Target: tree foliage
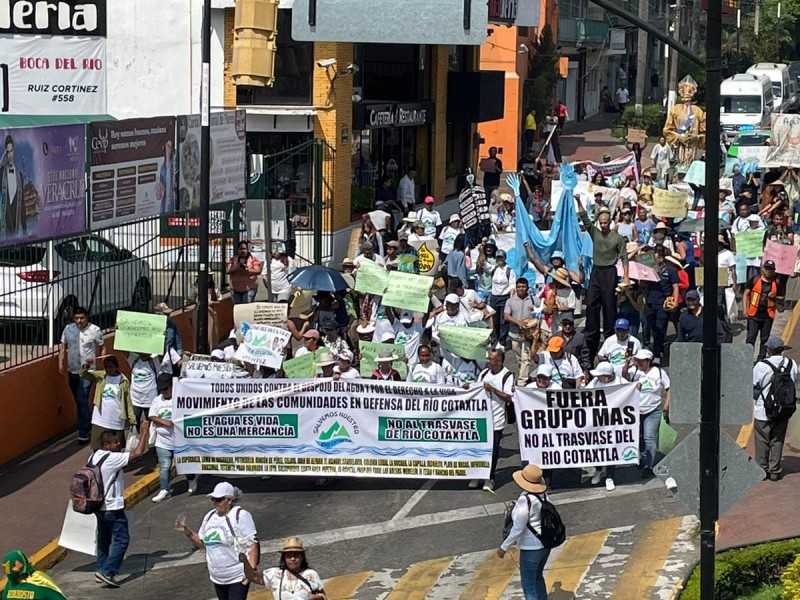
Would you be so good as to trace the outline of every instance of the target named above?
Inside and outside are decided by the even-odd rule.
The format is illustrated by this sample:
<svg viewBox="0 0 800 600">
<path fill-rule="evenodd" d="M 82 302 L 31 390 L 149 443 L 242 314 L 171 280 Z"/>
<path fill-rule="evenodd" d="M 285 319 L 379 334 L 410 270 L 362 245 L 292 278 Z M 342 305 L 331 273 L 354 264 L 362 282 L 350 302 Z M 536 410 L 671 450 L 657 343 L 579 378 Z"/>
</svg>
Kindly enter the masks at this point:
<svg viewBox="0 0 800 600">
<path fill-rule="evenodd" d="M 539 38 L 531 43 L 532 49 L 529 56 L 529 72 L 531 76 L 525 83 L 524 92 L 526 113 L 531 108 L 536 111 L 537 121 L 543 121 L 554 105 L 554 94 L 559 75 L 557 69 L 560 56 L 553 41 L 552 31 L 548 23 L 542 29 Z"/>
</svg>

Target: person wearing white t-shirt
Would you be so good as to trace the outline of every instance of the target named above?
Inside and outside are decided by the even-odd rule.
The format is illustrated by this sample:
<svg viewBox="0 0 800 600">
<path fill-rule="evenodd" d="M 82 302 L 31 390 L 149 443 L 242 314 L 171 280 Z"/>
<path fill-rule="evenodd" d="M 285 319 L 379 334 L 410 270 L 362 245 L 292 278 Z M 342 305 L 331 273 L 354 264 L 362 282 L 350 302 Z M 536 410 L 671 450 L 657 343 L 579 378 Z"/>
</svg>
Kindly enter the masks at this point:
<svg viewBox="0 0 800 600">
<path fill-rule="evenodd" d="M 403 311 L 398 319 L 394 309 L 388 308 L 385 313 L 392 324 L 394 335 L 394 341 L 395 345 L 403 345 L 405 350 L 406 361 L 410 370 L 417 361 L 423 332 L 422 317 L 413 315 L 410 311 Z"/>
<path fill-rule="evenodd" d="M 348 349 L 339 351 L 338 356 L 338 363 L 334 368 L 333 380 L 346 379 L 355 379 L 360 378 L 360 374 L 358 370 L 352 367 L 353 353 Z"/>
<path fill-rule="evenodd" d="M 553 380 L 564 388 L 571 389 L 583 387 L 585 376 L 578 360 L 575 356 L 565 351 L 564 346 L 564 338 L 557 336 L 552 336 L 549 341 L 545 351 L 539 352 L 534 359 L 537 365 L 548 365 L 553 367 Z"/>
<path fill-rule="evenodd" d="M 429 320 L 426 328 L 431 328 L 432 343 L 440 344 L 440 327 L 445 325 L 460 326 L 466 326 L 471 322 L 468 315 L 460 310 L 460 299 L 456 294 L 450 293 L 445 298 L 444 305 L 431 312 Z M 445 349 L 440 346 L 440 354 L 443 360 L 447 360 L 451 362 L 455 355 L 449 350 Z"/>
<path fill-rule="evenodd" d="M 243 563 L 248 580 L 264 585 L 271 589 L 273 598 L 279 600 L 326 600 L 326 596 L 320 576 L 315 570 L 309 568 L 303 544 L 299 538 L 295 537 L 285 539 L 278 567 L 269 568 L 260 573 L 250 567 L 246 560 Z"/>
<path fill-rule="evenodd" d="M 736 240 L 736 234 L 745 231 L 762 231 L 766 237 L 766 228 L 762 219 L 758 214 L 747 215 L 746 228 L 742 229 L 740 221 L 741 217 L 737 217 L 732 227 L 734 234 L 734 243 Z M 756 258 L 746 257 L 746 264 L 747 268 L 746 273 L 746 278 L 748 281 L 756 277 L 760 274 L 760 268 L 763 260 L 760 257 Z M 749 206 L 744 204 L 745 209 L 749 212 Z"/>
<path fill-rule="evenodd" d="M 476 382 L 482 367 L 477 360 L 468 359 L 457 356 L 451 357 L 452 362 L 446 359 L 442 359 L 442 367 L 445 373 L 445 383 L 449 385 L 460 386 L 469 386 Z M 485 361 L 480 362 L 485 363 Z"/>
<path fill-rule="evenodd" d="M 653 354 L 650 350 L 642 349 L 626 362 L 622 374 L 623 378 L 636 383 L 639 392 L 640 434 L 640 453 L 643 449 L 643 467 L 642 478 L 646 478 L 651 476 L 655 465 L 661 416 L 663 412 L 668 413 L 670 398 L 670 378 L 661 367 L 652 365 Z"/>
<path fill-rule="evenodd" d="M 560 383 L 554 381 L 553 379 L 554 369 L 552 365 L 546 364 L 539 365 L 535 373 L 533 381 L 524 386 L 528 389 L 542 389 L 559 390 L 563 389 Z"/>
<path fill-rule="evenodd" d="M 66 326 L 60 339 L 61 345 L 59 353 L 59 371 L 61 375 L 67 375 L 70 389 L 76 403 L 77 423 L 78 432 L 76 440 L 80 443 L 85 443 L 89 441 L 89 437 L 91 425 L 91 411 L 89 401 L 89 394 L 90 382 L 80 376 L 84 366 L 87 362 L 92 369 L 96 368 L 96 359 L 104 342 L 101 328 L 89 322 L 87 309 L 78 306 L 73 312 L 73 322 Z"/>
<path fill-rule="evenodd" d="M 284 243 L 277 243 L 273 250 L 269 268 L 270 281 L 267 281 L 266 272 L 262 276 L 266 285 L 270 285 L 274 302 L 288 302 L 291 295 L 291 285 L 288 281 L 288 276 L 296 270 L 296 265 L 294 260 L 286 254 Z"/>
<path fill-rule="evenodd" d="M 92 414 L 91 447 L 94 451 L 101 447 L 100 436 L 106 430 L 114 431 L 118 436 L 121 445 L 125 445 L 125 430 L 127 426 L 135 424 L 135 416 L 130 396 L 130 383 L 126 376 L 120 372 L 117 357 L 112 355 L 103 358 L 103 370 L 89 370 L 87 365 L 82 373 L 82 377 L 95 384 L 94 408 Z"/>
<path fill-rule="evenodd" d="M 736 266 L 735 255 L 729 248 L 729 244 L 724 235 L 718 235 L 719 244 L 718 265 L 719 270 L 728 272 L 727 281 L 727 285 L 718 287 L 717 305 L 720 316 L 724 316 L 736 306 L 735 299 L 735 289 L 737 285 Z M 731 293 L 727 293 L 729 289 Z"/>
<path fill-rule="evenodd" d="M 453 251 L 454 243 L 458 235 L 466 233 L 461 225 L 461 220 L 458 214 L 454 214 L 450 216 L 448 226 L 444 227 L 439 236 L 441 243 L 440 252 L 441 250 L 442 260 L 450 253 Z"/>
<path fill-rule="evenodd" d="M 172 420 L 173 405 L 172 400 L 172 387 L 173 383 L 171 373 L 162 373 L 157 378 L 157 388 L 158 394 L 153 400 L 149 408 L 148 418 L 151 423 L 150 427 L 155 427 L 155 446 L 159 467 L 160 491 L 151 500 L 157 503 L 167 499 L 171 496 L 170 487 L 170 474 L 174 453 L 174 424 Z M 191 489 L 194 483 L 196 488 L 196 475 L 187 475 L 191 493 L 195 493 Z"/>
<path fill-rule="evenodd" d="M 488 367 L 478 375 L 478 381 L 483 384 L 483 388 L 490 401 L 493 417 L 493 427 L 494 427 L 492 456 L 489 479 L 484 482 L 483 489 L 487 491 L 494 491 L 494 480 L 499 454 L 501 438 L 507 423 L 506 408 L 513 403 L 514 379 L 514 374 L 504 366 L 505 352 L 499 348 L 489 352 L 487 361 Z M 476 489 L 481 486 L 479 480 L 472 480 L 469 484 L 470 489 Z"/>
<path fill-rule="evenodd" d="M 438 228 L 443 224 L 440 213 L 434 208 L 433 208 L 435 200 L 432 196 L 427 196 L 424 200 L 424 206 L 418 213 L 418 219 L 425 226 L 424 235 L 434 237 L 436 234 Z"/>
<path fill-rule="evenodd" d="M 147 416 L 149 408 L 153 400 L 158 394 L 156 382 L 158 376 L 162 373 L 172 373 L 172 364 L 180 364 L 181 358 L 174 350 L 170 349 L 163 357 L 159 356 L 132 352 L 128 356 L 128 363 L 131 369 L 131 375 L 130 394 L 137 426 Z"/>
<path fill-rule="evenodd" d="M 615 366 L 610 361 L 603 361 L 598 364 L 596 368 L 590 372 L 593 378 L 587 385 L 585 389 L 595 389 L 608 387 L 616 385 L 621 385 L 626 382 L 616 372 Z M 605 477 L 605 484 L 607 491 L 613 491 L 615 488 L 614 475 L 615 477 L 615 465 L 608 465 L 600 468 L 596 468 L 591 480 L 591 485 L 597 485 Z"/>
<path fill-rule="evenodd" d="M 246 577 L 244 567 L 240 560 L 238 547 L 243 543 L 248 544 L 246 558 L 253 568 L 258 564 L 259 548 L 255 523 L 250 512 L 236 505 L 241 497 L 241 491 L 228 482 L 219 482 L 208 496 L 214 502 L 214 507 L 204 518 L 198 531 L 194 532 L 182 521 L 175 522 L 176 529 L 182 531 L 195 547 L 206 551 L 206 560 L 210 579 L 213 583 L 218 600 L 243 600 L 247 597 L 250 583 Z"/>
<path fill-rule="evenodd" d="M 445 384 L 445 371 L 442 366 L 432 360 L 432 353 L 430 347 L 425 344 L 419 347 L 417 360 L 413 366 L 409 365 L 407 381 L 419 383 L 438 384 Z"/>
<path fill-rule="evenodd" d="M 607 361 L 611 363 L 617 376 L 622 375 L 622 370 L 628 357 L 635 355 L 642 347 L 641 342 L 635 337 L 630 334 L 630 324 L 628 320 L 623 318 L 618 318 L 615 323 L 615 334 L 605 340 L 598 353 L 598 359 L 601 361 Z"/>
<path fill-rule="evenodd" d="M 95 515 L 97 523 L 95 578 L 97 582 L 113 588 L 118 588 L 119 584 L 115 578 L 119 571 L 130 541 L 130 537 L 127 518 L 125 514 L 124 485 L 124 467 L 144 455 L 147 451 L 149 432 L 149 423 L 143 422 L 139 445 L 131 452 L 120 452 L 121 442 L 115 431 L 103 431 L 99 437 L 100 447 L 90 456 L 89 465 L 99 466 L 104 486 L 105 496 L 103 504 Z"/>
</svg>

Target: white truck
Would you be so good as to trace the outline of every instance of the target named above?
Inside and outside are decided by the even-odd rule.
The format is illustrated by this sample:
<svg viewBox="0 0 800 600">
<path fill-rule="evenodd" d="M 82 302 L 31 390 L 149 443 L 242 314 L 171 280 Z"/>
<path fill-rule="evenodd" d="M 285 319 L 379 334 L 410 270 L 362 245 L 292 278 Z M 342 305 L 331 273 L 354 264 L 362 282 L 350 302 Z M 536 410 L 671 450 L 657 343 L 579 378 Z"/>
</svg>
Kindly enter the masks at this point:
<svg viewBox="0 0 800 600">
<path fill-rule="evenodd" d="M 733 134 L 743 131 L 765 129 L 769 129 L 771 125 L 771 114 L 774 110 L 773 87 L 771 80 L 767 76 L 747 73 L 735 75 L 722 81 L 720 90 L 721 100 L 721 113 L 720 120 L 725 134 Z"/>
<path fill-rule="evenodd" d="M 781 63 L 757 63 L 748 68 L 746 73 L 760 76 L 761 75 L 767 76 L 772 84 L 772 93 L 774 100 L 774 111 L 779 113 L 790 112 L 791 104 L 789 84 L 790 78 L 788 65 Z"/>
</svg>

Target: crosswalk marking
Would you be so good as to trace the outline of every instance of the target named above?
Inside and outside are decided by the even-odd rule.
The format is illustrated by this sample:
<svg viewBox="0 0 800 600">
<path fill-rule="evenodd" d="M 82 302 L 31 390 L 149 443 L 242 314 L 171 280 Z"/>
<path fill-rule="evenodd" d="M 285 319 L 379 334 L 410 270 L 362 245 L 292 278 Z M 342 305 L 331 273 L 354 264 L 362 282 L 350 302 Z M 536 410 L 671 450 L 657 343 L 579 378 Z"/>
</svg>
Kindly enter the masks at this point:
<svg viewBox="0 0 800 600">
<path fill-rule="evenodd" d="M 683 517 L 670 519 L 648 523 L 634 544 L 624 571 L 616 585 L 614 597 L 629 600 L 649 600 L 653 598 L 653 589 L 658 578 L 659 571 L 663 566 L 668 557 L 675 539 L 678 534 L 683 523 Z"/>
<path fill-rule="evenodd" d="M 514 575 L 518 571 L 519 555 L 517 548 L 512 548 L 503 559 L 498 558 L 495 550 L 489 553 L 488 559 L 484 561 L 475 572 L 474 576 L 458 600 L 498 600 Z"/>
<path fill-rule="evenodd" d="M 439 558 L 415 564 L 411 567 L 395 586 L 392 591 L 385 600 L 424 600 L 427 596 L 428 592 L 452 562 L 452 557 Z"/>
<path fill-rule="evenodd" d="M 549 559 L 545 577 L 549 591 L 575 592 L 592 563 L 596 558 L 608 536 L 608 530 L 602 530 L 586 534 L 568 538 L 557 557 Z"/>
</svg>

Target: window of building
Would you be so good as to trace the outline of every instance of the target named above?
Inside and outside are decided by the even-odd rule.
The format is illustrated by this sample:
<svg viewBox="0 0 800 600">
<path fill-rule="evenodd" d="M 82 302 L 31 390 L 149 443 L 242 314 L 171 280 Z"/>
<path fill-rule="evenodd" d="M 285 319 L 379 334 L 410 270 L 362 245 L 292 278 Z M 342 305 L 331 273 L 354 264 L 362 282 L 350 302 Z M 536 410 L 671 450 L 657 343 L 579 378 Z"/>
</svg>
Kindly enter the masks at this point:
<svg viewBox="0 0 800 600">
<path fill-rule="evenodd" d="M 291 10 L 278 10 L 278 26 L 277 49 L 275 60 L 275 82 L 273 87 L 237 86 L 237 105 L 312 105 L 312 83 L 314 62 L 313 55 L 313 43 L 293 41 L 291 34 Z"/>
</svg>

